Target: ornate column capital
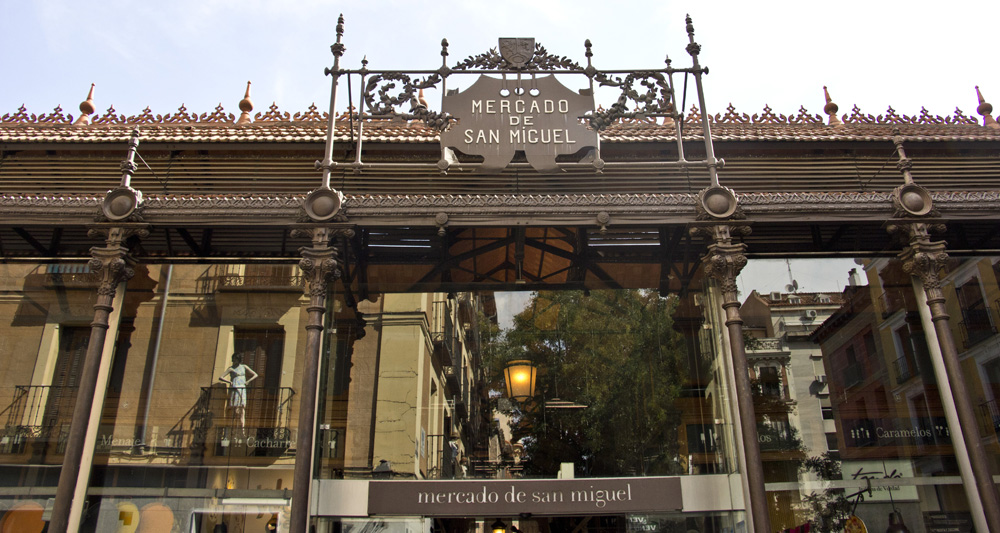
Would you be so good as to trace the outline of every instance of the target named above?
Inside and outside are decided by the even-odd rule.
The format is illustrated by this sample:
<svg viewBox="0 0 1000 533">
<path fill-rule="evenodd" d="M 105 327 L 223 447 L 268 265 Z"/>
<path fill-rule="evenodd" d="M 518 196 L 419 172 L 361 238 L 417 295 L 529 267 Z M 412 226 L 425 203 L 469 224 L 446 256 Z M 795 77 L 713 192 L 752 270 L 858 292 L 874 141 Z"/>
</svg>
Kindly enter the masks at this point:
<svg viewBox="0 0 1000 533">
<path fill-rule="evenodd" d="M 746 253 L 746 244 L 715 243 L 708 246 L 708 252 L 704 258 L 706 275 L 718 281 L 726 302 L 736 301 L 737 288 L 736 279 L 747 263 Z"/>
<path fill-rule="evenodd" d="M 306 278 L 310 295 L 313 299 L 325 297 L 329 282 L 339 278 L 341 272 L 339 264 L 339 254 L 336 246 L 331 246 L 331 242 L 338 237 L 352 237 L 354 233 L 354 228 L 324 226 L 316 225 L 296 228 L 292 230 L 292 237 L 309 237 L 312 242 L 312 246 L 300 248 L 300 258 L 299 266 Z"/>
<path fill-rule="evenodd" d="M 714 224 L 691 227 L 690 232 L 693 236 L 703 236 L 712 242 L 707 247 L 707 253 L 704 258 L 705 270 L 706 275 L 719 282 L 725 302 L 737 302 L 737 291 L 736 278 L 747 263 L 745 243 L 732 243 L 733 234 L 740 235 L 748 235 L 751 231 L 750 227 L 744 224 L 737 225 L 725 224 Z"/>
<path fill-rule="evenodd" d="M 135 272 L 134 268 L 136 261 L 131 254 L 128 242 L 132 237 L 143 238 L 149 235 L 148 225 L 128 225 L 124 226 L 98 226 L 88 229 L 88 235 L 94 238 L 105 237 L 105 247 L 91 247 L 91 259 L 88 264 L 92 272 L 100 276 L 98 288 L 98 306 L 109 306 L 119 284 L 132 278 Z"/>
<path fill-rule="evenodd" d="M 906 243 L 903 250 L 898 256 L 902 263 L 904 272 L 921 279 L 930 297 L 932 291 L 938 291 L 941 287 L 939 272 L 947 263 L 946 243 L 942 241 L 932 241 L 931 233 L 942 233 L 945 228 L 944 224 L 938 221 L 901 221 L 889 223 L 886 228 L 888 232 L 895 235 Z"/>
<path fill-rule="evenodd" d="M 949 257 L 945 250 L 946 246 L 942 240 L 935 242 L 922 242 L 912 243 L 903 250 L 899 255 L 904 272 L 919 278 L 927 291 L 940 290 L 941 286 L 939 272 L 946 264 Z"/>
</svg>

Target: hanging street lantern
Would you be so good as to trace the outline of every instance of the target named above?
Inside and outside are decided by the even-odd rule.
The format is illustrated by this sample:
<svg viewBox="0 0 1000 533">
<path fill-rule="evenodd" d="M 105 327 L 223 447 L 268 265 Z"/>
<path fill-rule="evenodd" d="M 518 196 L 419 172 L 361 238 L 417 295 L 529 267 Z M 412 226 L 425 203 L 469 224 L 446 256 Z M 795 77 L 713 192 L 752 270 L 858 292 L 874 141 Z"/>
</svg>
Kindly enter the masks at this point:
<svg viewBox="0 0 1000 533">
<path fill-rule="evenodd" d="M 504 374 L 507 396 L 511 399 L 522 402 L 534 396 L 534 391 L 536 383 L 537 371 L 537 367 L 533 365 L 531 361 L 525 360 L 516 360 L 508 363 L 504 370 Z"/>
</svg>

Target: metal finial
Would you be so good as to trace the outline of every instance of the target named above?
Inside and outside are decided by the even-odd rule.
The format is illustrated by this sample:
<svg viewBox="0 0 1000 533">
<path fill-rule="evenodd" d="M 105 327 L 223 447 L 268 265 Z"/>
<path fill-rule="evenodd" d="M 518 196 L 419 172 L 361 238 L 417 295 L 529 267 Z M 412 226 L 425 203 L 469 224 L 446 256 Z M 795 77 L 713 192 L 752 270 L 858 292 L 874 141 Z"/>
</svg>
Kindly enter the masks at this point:
<svg viewBox="0 0 1000 533">
<path fill-rule="evenodd" d="M 990 103 L 986 102 L 978 86 L 974 86 L 976 91 L 979 104 L 977 108 L 978 113 L 983 116 L 983 125 L 990 128 L 1000 129 L 1000 124 L 998 124 L 995 118 L 991 115 L 993 108 Z"/>
<path fill-rule="evenodd" d="M 696 56 L 700 53 L 701 47 L 694 39 L 694 29 L 691 17 L 688 14 L 686 17 L 686 27 L 687 33 L 689 37 L 689 43 L 686 48 L 686 50 L 691 56 L 696 58 Z"/>
<path fill-rule="evenodd" d="M 592 47 L 592 43 L 590 39 L 586 39 L 584 44 L 585 48 L 585 55 L 588 59 L 588 60 L 593 56 Z"/>
<path fill-rule="evenodd" d="M 93 97 L 94 97 L 95 84 L 93 82 L 92 84 L 87 97 L 79 106 L 81 113 L 80 117 L 74 122 L 74 125 L 90 125 L 90 119 L 89 115 L 93 114 L 96 110 Z"/>
<path fill-rule="evenodd" d="M 335 58 L 339 58 L 344 54 L 346 47 L 342 43 L 342 39 L 344 32 L 344 18 L 342 14 L 338 17 L 338 22 L 336 26 L 336 43 L 331 46 L 331 51 Z"/>
<path fill-rule="evenodd" d="M 362 60 L 361 62 L 362 66 L 362 68 L 366 68 L 368 64 L 367 56 L 365 55 Z"/>
<path fill-rule="evenodd" d="M 449 55 L 448 52 L 449 41 L 445 38 L 444 37 L 441 41 L 441 43 L 442 49 L 441 54 L 443 57 L 447 57 Z"/>
<path fill-rule="evenodd" d="M 669 55 L 668 55 L 666 56 L 665 57 L 665 61 L 664 61 L 668 69 L 669 67 L 670 69 L 672 62 L 672 61 L 669 57 Z"/>
<path fill-rule="evenodd" d="M 240 101 L 238 104 L 241 114 L 236 124 L 248 124 L 251 122 L 250 113 L 253 109 L 253 104 L 250 98 L 250 90 L 251 82 L 248 81 L 244 97 Z"/>
<path fill-rule="evenodd" d="M 843 125 L 837 114 L 839 110 L 839 106 L 833 102 L 829 93 L 827 86 L 823 86 L 824 96 L 826 103 L 823 109 L 829 116 L 829 125 Z"/>
</svg>

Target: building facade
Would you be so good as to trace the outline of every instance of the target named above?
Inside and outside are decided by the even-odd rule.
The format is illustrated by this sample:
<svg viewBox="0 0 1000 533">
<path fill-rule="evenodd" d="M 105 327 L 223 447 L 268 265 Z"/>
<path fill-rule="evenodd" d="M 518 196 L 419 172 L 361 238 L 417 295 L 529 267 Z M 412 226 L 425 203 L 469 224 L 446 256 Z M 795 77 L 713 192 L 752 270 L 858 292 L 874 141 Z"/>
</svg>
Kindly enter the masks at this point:
<svg viewBox="0 0 1000 533">
<path fill-rule="evenodd" d="M 167 531 L 482 531 L 494 525 L 513 531 L 759 531 L 839 531 L 858 518 L 879 532 L 901 521 L 912 532 L 985 530 L 997 514 L 999 347 L 1000 130 L 981 96 L 976 116 L 841 114 L 828 96 L 824 114 L 726 113 L 677 112 L 672 74 L 702 75 L 691 28 L 693 66 L 632 75 L 660 91 L 636 104 L 567 118 L 577 102 L 546 83 L 497 95 L 497 116 L 523 121 L 532 109 L 567 126 L 496 137 L 496 155 L 475 152 L 492 141 L 489 123 L 459 141 L 446 140 L 450 117 L 463 113 L 437 83 L 460 72 L 496 71 L 492 80 L 543 79 L 555 68 L 579 77 L 578 98 L 605 74 L 531 46 L 526 58 L 494 52 L 412 79 L 403 74 L 335 69 L 331 112 L 257 112 L 246 92 L 239 117 L 228 113 L 100 114 L 88 98 L 77 117 L 16 111 L 0 118 L 0 531 Z M 738 278 L 745 264 L 777 259 L 844 281 L 826 292 L 774 291 L 760 279 Z M 367 78 L 361 114 L 336 106 L 338 76 Z M 527 394 L 514 393 L 513 362 L 527 362 Z M 405 87 L 398 99 L 372 88 L 395 80 Z M 426 103 L 422 90 L 442 89 L 442 109 Z M 474 105 L 456 128 L 481 120 Z"/>
</svg>

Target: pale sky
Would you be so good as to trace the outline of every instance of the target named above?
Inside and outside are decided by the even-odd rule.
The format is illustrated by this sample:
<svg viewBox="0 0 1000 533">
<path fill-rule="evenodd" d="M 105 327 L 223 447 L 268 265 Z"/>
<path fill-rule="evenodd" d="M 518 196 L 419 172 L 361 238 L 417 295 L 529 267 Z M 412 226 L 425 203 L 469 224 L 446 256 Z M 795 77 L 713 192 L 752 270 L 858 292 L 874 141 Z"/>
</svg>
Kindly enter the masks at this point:
<svg viewBox="0 0 1000 533">
<path fill-rule="evenodd" d="M 252 80 L 255 113 L 276 102 L 282 111 L 303 111 L 314 101 L 320 109 L 328 108 L 330 84 L 322 69 L 333 65 L 331 51 L 337 14 L 346 16 L 344 68 L 358 68 L 366 55 L 371 69 L 436 68 L 440 65 L 440 40 L 450 40 L 450 64 L 497 46 L 497 37 L 534 37 L 552 53 L 585 63 L 583 40 L 592 39 L 597 68 L 657 68 L 668 53 L 678 67 L 689 66 L 683 15 L 692 14 L 704 64 L 712 70 L 705 80 L 709 112 L 723 112 L 731 101 L 741 113 L 758 114 L 767 103 L 778 113 L 795 114 L 802 104 L 812 113 L 823 113 L 822 86 L 828 85 L 842 115 L 856 103 L 864 113 L 884 114 L 890 104 L 901 114 L 916 115 L 924 105 L 932 114 L 951 115 L 956 107 L 977 118 L 974 85 L 1000 110 L 1000 73 L 996 59 L 1000 1 L 851 1 L 831 2 L 661 1 L 517 0 L 482 2 L 369 0 L 356 2 L 253 0 L 175 0 L 168 2 L 109 0 L 94 2 L 0 0 L 1 49 L 0 116 L 25 104 L 29 113 L 48 113 L 57 105 L 75 116 L 92 82 L 96 84 L 96 107 L 102 115 L 111 104 L 121 113 L 133 115 L 149 105 L 155 114 L 173 113 L 183 102 L 190 112 L 211 112 L 218 103 L 235 115 L 247 80 Z"/>
</svg>

